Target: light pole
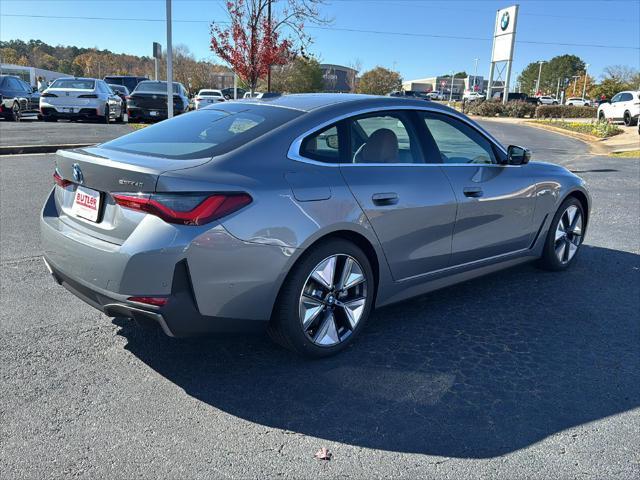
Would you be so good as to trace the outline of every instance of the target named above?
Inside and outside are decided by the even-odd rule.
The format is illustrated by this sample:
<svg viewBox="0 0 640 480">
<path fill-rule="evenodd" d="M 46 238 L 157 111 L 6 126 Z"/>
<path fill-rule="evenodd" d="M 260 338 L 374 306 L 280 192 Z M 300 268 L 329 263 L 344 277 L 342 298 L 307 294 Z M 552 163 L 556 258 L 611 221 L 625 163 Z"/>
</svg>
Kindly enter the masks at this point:
<svg viewBox="0 0 640 480">
<path fill-rule="evenodd" d="M 450 94 L 449 101 L 449 105 L 452 101 L 453 87 L 454 77 L 454 73 L 452 70 L 451 77 Z"/>
<path fill-rule="evenodd" d="M 560 83 L 561 79 L 559 78 L 558 78 L 556 94 L 555 98 L 558 99 L 560 88 Z"/>
<path fill-rule="evenodd" d="M 574 79 L 574 83 L 573 94 L 575 97 L 576 93 L 577 85 L 577 81 L 580 76 L 579 75 L 575 75 L 571 77 Z"/>
<path fill-rule="evenodd" d="M 480 60 L 477 58 L 474 59 L 475 63 L 474 74 L 473 86 L 473 90 L 474 92 L 476 91 L 477 77 L 478 61 Z"/>
<path fill-rule="evenodd" d="M 173 83 L 172 46 L 171 8 L 171 0 L 166 0 L 166 23 L 167 45 L 167 115 L 169 119 L 173 117 Z"/>
<path fill-rule="evenodd" d="M 540 61 L 538 62 L 539 66 L 539 71 L 536 84 L 536 91 L 535 93 L 537 96 L 540 91 L 540 85 L 541 73 L 542 65 L 547 62 L 545 61 Z"/>
<path fill-rule="evenodd" d="M 583 87 L 582 97 L 583 101 L 585 99 L 586 91 L 587 77 L 587 73 L 588 67 L 591 65 L 587 64 L 585 66 L 585 71 L 584 75 L 585 75 Z"/>
<path fill-rule="evenodd" d="M 271 8 L 271 0 L 268 0 L 268 19 L 269 31 L 271 32 L 272 25 Z M 267 79 L 267 92 L 271 92 L 271 65 L 268 66 Z"/>
</svg>

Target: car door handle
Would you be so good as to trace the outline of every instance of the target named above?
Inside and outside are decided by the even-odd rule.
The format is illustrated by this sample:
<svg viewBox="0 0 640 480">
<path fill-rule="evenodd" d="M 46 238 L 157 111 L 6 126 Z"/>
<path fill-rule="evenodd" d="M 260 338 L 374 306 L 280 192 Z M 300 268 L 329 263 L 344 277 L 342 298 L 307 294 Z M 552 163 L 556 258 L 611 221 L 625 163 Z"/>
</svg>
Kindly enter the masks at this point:
<svg viewBox="0 0 640 480">
<path fill-rule="evenodd" d="M 386 193 L 377 193 L 372 195 L 372 200 L 375 205 L 383 206 L 386 205 L 392 205 L 397 203 L 399 198 L 397 193 L 393 192 Z"/>
<path fill-rule="evenodd" d="M 483 196 L 483 192 L 482 188 L 478 187 L 464 187 L 463 192 L 466 197 L 477 198 L 481 197 Z"/>
</svg>

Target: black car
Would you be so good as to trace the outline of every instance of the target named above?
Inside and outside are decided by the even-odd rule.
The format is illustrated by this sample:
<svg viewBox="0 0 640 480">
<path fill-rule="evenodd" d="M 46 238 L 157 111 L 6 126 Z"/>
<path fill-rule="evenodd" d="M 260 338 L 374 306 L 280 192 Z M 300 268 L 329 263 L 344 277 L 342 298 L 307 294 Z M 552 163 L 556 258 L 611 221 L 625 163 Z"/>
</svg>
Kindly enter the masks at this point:
<svg viewBox="0 0 640 480">
<path fill-rule="evenodd" d="M 538 99 L 535 97 L 529 97 L 527 94 L 519 92 L 512 92 L 508 94 L 507 101 L 522 101 L 534 104 L 538 104 Z M 497 91 L 492 96 L 492 100 L 497 101 L 502 101 L 503 97 L 503 91 Z"/>
<path fill-rule="evenodd" d="M 135 89 L 138 84 L 143 81 L 149 80 L 148 77 L 142 76 L 111 75 L 113 76 L 106 76 L 102 79 L 108 84 L 113 85 L 121 85 L 127 87 L 130 93 Z"/>
<path fill-rule="evenodd" d="M 127 99 L 127 111 L 129 122 L 144 121 L 159 121 L 167 118 L 167 82 L 163 81 L 141 81 Z M 173 108 L 174 116 L 188 111 L 189 107 L 189 99 L 185 88 L 181 83 L 173 82 Z"/>
<path fill-rule="evenodd" d="M 233 86 L 228 88 L 222 89 L 221 91 L 223 95 L 227 100 L 232 99 L 234 99 L 234 90 Z M 248 90 L 246 90 L 242 88 L 236 88 L 237 94 L 237 99 L 242 99 L 247 91 Z"/>
<path fill-rule="evenodd" d="M 40 93 L 34 88 L 18 77 L 6 75 L 0 75 L 0 115 L 6 119 L 15 121 L 19 121 L 24 114 L 39 114 L 39 103 Z"/>
</svg>

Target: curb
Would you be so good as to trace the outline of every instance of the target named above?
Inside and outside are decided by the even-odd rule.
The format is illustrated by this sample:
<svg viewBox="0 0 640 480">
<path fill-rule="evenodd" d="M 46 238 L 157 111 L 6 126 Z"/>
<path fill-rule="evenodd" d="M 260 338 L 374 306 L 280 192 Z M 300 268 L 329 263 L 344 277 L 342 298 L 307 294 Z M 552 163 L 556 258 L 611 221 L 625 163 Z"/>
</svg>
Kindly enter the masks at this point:
<svg viewBox="0 0 640 480">
<path fill-rule="evenodd" d="M 80 148 L 94 145 L 94 143 L 84 143 L 80 144 L 68 144 L 46 145 L 35 145 L 13 146 L 0 146 L 0 156 L 5 155 L 30 154 L 41 153 L 54 153 L 60 149 L 67 149 Z"/>
</svg>

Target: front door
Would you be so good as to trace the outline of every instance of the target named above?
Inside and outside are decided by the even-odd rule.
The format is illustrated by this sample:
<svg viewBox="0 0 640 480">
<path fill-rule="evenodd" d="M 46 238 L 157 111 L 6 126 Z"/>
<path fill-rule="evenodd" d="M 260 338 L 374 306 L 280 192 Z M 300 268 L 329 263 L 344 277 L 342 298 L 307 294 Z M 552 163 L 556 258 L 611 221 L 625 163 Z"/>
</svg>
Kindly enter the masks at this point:
<svg viewBox="0 0 640 480">
<path fill-rule="evenodd" d="M 381 244 L 394 279 L 399 280 L 409 278 L 443 268 L 449 265 L 451 250 L 451 241 L 456 211 L 456 199 L 450 184 L 440 167 L 425 163 L 423 149 L 415 131 L 416 113 L 407 111 L 385 111 L 347 119 L 344 129 L 348 147 L 340 166 L 344 178 L 373 228 Z"/>
<path fill-rule="evenodd" d="M 458 209 L 452 245 L 451 265 L 455 266 L 514 252 L 528 248 L 535 234 L 533 219 L 536 183 L 527 165 L 515 166 L 499 164 L 497 149 L 484 134 L 467 123 L 446 114 L 422 112 L 420 116 L 439 153 L 442 169 L 451 183 L 458 202 Z"/>
</svg>

